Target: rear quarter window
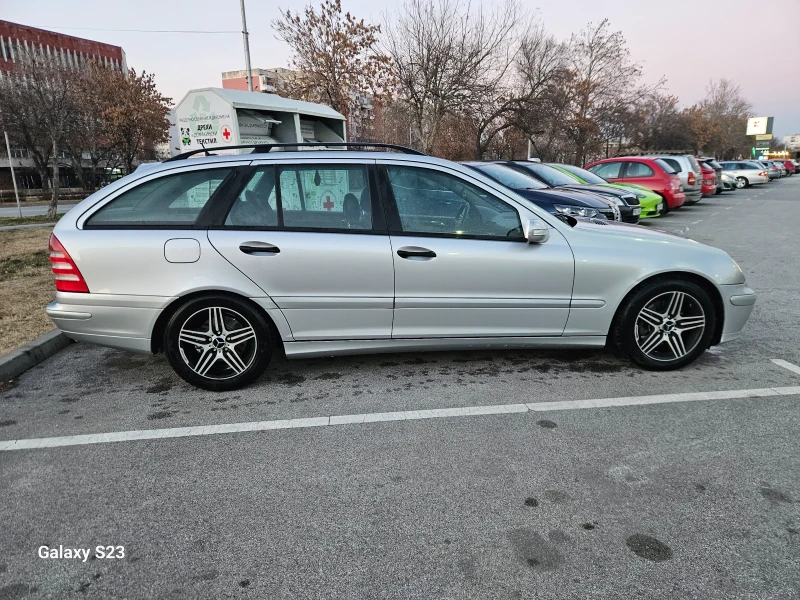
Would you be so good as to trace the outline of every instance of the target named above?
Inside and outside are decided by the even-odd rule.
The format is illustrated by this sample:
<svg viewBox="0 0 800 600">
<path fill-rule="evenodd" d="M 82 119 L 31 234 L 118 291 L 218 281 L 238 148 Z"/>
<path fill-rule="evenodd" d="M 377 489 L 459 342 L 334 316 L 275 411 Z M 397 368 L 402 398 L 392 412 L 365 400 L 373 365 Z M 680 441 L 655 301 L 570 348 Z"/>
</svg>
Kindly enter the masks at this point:
<svg viewBox="0 0 800 600">
<path fill-rule="evenodd" d="M 192 226 L 195 222 L 201 211 L 214 193 L 233 169 L 232 168 L 197 170 L 168 175 L 150 180 L 122 193 L 91 216 L 84 227 L 88 228 L 117 227 L 129 226 L 134 227 Z"/>
<path fill-rule="evenodd" d="M 589 168 L 588 170 L 596 175 L 605 179 L 613 179 L 620 178 L 620 173 L 622 164 L 621 160 L 616 162 L 608 162 L 595 165 Z"/>
<path fill-rule="evenodd" d="M 682 170 L 679 161 L 675 159 L 669 158 L 662 158 L 658 159 L 668 164 L 672 169 L 673 173 L 680 173 Z M 698 168 L 697 170 L 699 170 L 699 166 Z"/>
<path fill-rule="evenodd" d="M 670 163 L 663 159 L 657 159 L 653 162 L 658 165 L 663 169 L 665 173 L 670 174 L 676 174 L 676 170 L 675 170 Z"/>
</svg>

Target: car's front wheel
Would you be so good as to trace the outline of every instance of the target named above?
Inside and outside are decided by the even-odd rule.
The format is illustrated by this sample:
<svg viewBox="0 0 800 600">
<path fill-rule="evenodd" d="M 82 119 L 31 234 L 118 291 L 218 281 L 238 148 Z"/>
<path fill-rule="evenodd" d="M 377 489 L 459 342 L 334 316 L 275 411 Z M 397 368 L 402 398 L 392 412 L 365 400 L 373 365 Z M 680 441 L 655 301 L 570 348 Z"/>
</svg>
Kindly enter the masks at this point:
<svg viewBox="0 0 800 600">
<path fill-rule="evenodd" d="M 240 388 L 250 383 L 263 373 L 271 359 L 273 342 L 270 329 L 263 315 L 243 300 L 228 296 L 214 295 L 196 298 L 181 306 L 170 319 L 165 331 L 164 348 L 169 363 L 181 378 L 199 388 L 215 391 L 227 391 Z"/>
<path fill-rule="evenodd" d="M 737 177 L 736 180 L 736 186 L 739 190 L 740 189 L 746 188 L 749 184 L 748 180 L 746 178 L 742 177 Z"/>
<path fill-rule="evenodd" d="M 680 368 L 694 361 L 708 348 L 715 326 L 715 313 L 713 304 L 707 292 L 695 283 L 679 280 L 659 280 L 644 285 L 633 293 L 618 314 L 613 327 L 614 340 L 619 350 L 638 365 L 651 370 L 670 370 Z"/>
</svg>

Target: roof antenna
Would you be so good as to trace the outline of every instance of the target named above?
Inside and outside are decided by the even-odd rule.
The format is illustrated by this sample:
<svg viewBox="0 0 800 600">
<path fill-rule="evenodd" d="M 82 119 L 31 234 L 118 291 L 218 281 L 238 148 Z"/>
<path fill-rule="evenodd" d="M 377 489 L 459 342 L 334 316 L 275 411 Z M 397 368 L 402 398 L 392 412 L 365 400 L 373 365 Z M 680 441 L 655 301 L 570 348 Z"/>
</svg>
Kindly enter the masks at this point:
<svg viewBox="0 0 800 600">
<path fill-rule="evenodd" d="M 206 157 L 211 156 L 211 155 L 205 147 L 203 142 L 201 141 L 199 142 L 201 146 L 202 147 Z"/>
</svg>

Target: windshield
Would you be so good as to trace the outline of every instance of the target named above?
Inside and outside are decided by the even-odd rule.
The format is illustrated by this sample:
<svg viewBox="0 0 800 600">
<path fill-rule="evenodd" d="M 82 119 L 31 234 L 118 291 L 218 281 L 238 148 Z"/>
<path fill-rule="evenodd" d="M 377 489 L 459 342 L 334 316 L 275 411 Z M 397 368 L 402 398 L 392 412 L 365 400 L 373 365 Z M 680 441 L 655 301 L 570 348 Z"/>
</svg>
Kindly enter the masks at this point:
<svg viewBox="0 0 800 600">
<path fill-rule="evenodd" d="M 676 174 L 676 172 L 674 168 L 668 163 L 661 159 L 655 159 L 655 163 L 659 165 L 667 174 Z"/>
<path fill-rule="evenodd" d="M 496 180 L 503 185 L 512 189 L 545 189 L 548 187 L 532 177 L 505 165 L 493 163 L 487 163 L 483 164 L 471 164 L 470 166 L 482 172 Z"/>
<path fill-rule="evenodd" d="M 550 186 L 575 185 L 575 179 L 562 172 L 547 165 L 539 163 L 533 163 L 517 162 L 516 165 L 534 174 L 540 179 Z"/>
<path fill-rule="evenodd" d="M 601 177 L 585 169 L 573 165 L 563 164 L 557 164 L 557 167 L 574 174 L 582 181 L 588 184 L 605 184 L 608 182 Z"/>
</svg>

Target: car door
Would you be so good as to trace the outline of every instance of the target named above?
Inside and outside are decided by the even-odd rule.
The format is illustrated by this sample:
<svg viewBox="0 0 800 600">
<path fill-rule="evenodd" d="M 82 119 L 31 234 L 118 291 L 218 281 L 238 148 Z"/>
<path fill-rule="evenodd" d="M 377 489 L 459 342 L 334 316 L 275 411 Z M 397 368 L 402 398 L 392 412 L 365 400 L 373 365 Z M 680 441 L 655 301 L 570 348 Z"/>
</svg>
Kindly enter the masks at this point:
<svg viewBox="0 0 800 600">
<path fill-rule="evenodd" d="M 622 181 L 626 183 L 632 183 L 645 186 L 649 183 L 652 183 L 652 180 L 655 174 L 651 167 L 644 162 L 632 161 L 625 161 L 624 166 L 624 172 Z"/>
<path fill-rule="evenodd" d="M 529 245 L 522 233 L 521 219 L 536 215 L 503 199 L 491 188 L 457 171 L 398 161 L 378 166 L 395 268 L 395 303 L 392 338 L 559 336 L 563 333 L 569 311 L 574 272 L 574 259 L 567 241 L 554 228 L 549 242 Z"/>
<path fill-rule="evenodd" d="M 374 161 L 332 160 L 284 160 L 254 161 L 251 175 L 232 203 L 221 225 L 209 230 L 209 239 L 217 250 L 265 291 L 285 315 L 295 340 L 317 340 L 389 338 L 391 334 L 394 286 L 393 261 L 382 209 L 374 189 Z"/>
</svg>

